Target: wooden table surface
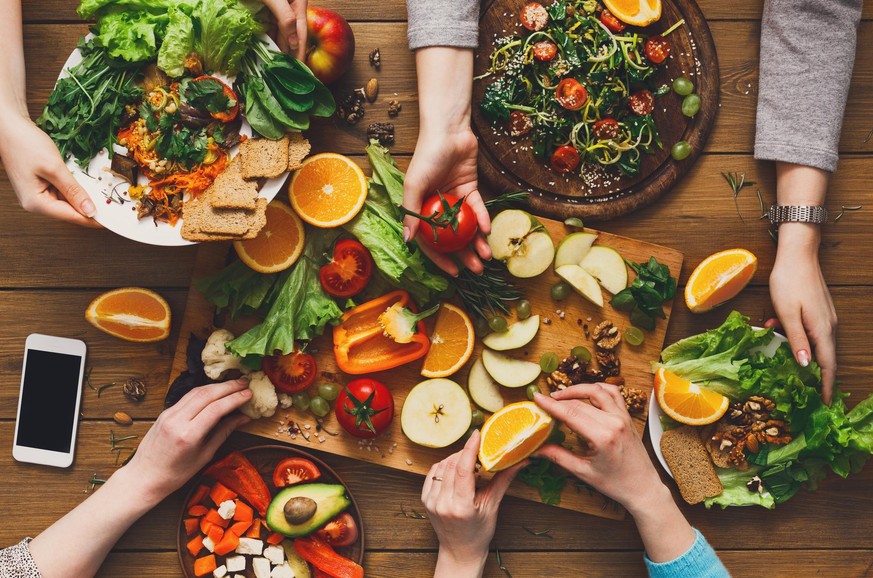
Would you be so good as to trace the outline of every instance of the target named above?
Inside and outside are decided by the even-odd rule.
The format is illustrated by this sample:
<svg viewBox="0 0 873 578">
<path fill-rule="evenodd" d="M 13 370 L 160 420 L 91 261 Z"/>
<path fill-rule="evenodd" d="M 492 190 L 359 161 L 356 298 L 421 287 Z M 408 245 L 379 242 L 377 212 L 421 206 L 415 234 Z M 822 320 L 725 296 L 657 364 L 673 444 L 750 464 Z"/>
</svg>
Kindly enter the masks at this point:
<svg viewBox="0 0 873 578">
<path fill-rule="evenodd" d="M 89 301 L 104 290 L 133 284 L 153 288 L 167 298 L 177 319 L 181 319 L 195 253 L 195 248 L 156 248 L 127 241 L 108 232 L 82 229 L 22 211 L 4 174 L 0 183 L 7 210 L 0 212 L 0 295 L 0 476 L 3 486 L 0 508 L 7 522 L 0 526 L 0 545 L 11 545 L 26 535 L 34 536 L 84 499 L 91 474 L 110 475 L 114 468 L 109 441 L 113 413 L 124 409 L 136 419 L 130 431 L 143 435 L 160 412 L 177 334 L 157 345 L 126 343 L 103 334 L 86 323 L 82 315 Z M 758 322 L 773 314 L 766 283 L 775 253 L 753 189 L 744 189 L 737 201 L 742 221 L 720 171 L 744 171 L 770 203 L 775 193 L 772 166 L 752 159 L 762 0 L 699 0 L 716 40 L 721 70 L 720 113 L 705 153 L 682 183 L 652 206 L 603 226 L 607 231 L 679 248 L 687 256 L 680 285 L 700 259 L 718 250 L 740 245 L 757 253 L 761 264 L 751 286 L 730 304 Z M 873 576 L 873 465 L 846 481 L 831 475 L 815 493 L 802 492 L 773 512 L 752 507 L 710 512 L 701 507 L 682 507 L 689 520 L 706 535 L 735 576 Z M 873 58 L 866 49 L 873 44 L 873 5 L 867 5 L 859 34 L 860 55 L 855 68 L 840 148 L 842 160 L 826 203 L 837 213 L 841 205 L 865 205 L 825 228 L 821 259 L 839 316 L 839 379 L 855 401 L 873 391 L 869 338 L 873 321 L 873 270 L 863 253 L 873 247 L 873 205 L 869 191 L 873 144 L 864 141 L 873 124 Z M 146 400 L 135 406 L 116 389 L 109 389 L 100 397 L 86 388 L 74 466 L 66 470 L 15 463 L 11 451 L 24 338 L 34 331 L 83 339 L 88 345 L 92 384 L 144 375 L 150 388 Z M 494 543 L 512 576 L 643 576 L 642 544 L 631 520 L 609 521 L 508 497 L 503 504 Z M 386 119 L 386 99 L 395 93 L 403 105 L 393 151 L 404 169 L 415 146 L 417 117 L 413 59 L 407 48 L 404 1 L 325 0 L 324 4 L 343 13 L 355 30 L 358 52 L 343 89 L 361 86 L 372 74 L 366 54 L 379 45 L 383 59 L 380 102 L 369 107 L 363 124 L 350 128 L 327 124 L 309 133 L 316 149 L 362 156 L 367 122 Z M 347 482 L 362 508 L 367 536 L 365 566 L 370 577 L 427 576 L 433 567 L 437 543 L 428 521 L 401 517 L 399 507 L 418 508 L 421 478 L 344 458 L 321 455 Z M 29 111 L 38 116 L 63 62 L 87 27 L 77 20 L 73 0 L 24 1 Z M 175 493 L 122 537 L 99 575 L 175 577 L 180 575 L 175 547 L 177 518 L 183 494 Z M 677 306 L 667 334 L 668 342 L 719 324 L 728 309 L 693 317 L 684 306 Z M 492 551 L 485 575 L 503 577 Z M 256 444 L 258 439 L 236 434 L 230 444 Z M 550 531 L 551 537 L 536 537 L 522 527 Z"/>
</svg>

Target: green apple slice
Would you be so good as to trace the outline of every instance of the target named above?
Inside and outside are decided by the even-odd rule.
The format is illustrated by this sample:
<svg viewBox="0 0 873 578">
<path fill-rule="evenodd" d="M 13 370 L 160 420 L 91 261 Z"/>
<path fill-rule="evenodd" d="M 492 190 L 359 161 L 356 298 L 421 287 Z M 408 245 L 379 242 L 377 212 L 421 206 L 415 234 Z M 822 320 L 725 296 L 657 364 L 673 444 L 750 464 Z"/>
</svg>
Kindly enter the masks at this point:
<svg viewBox="0 0 873 578">
<path fill-rule="evenodd" d="M 526 386 L 536 380 L 541 372 L 539 364 L 527 361 L 515 359 L 504 354 L 487 349 L 482 352 L 482 362 L 489 375 L 498 383 L 506 387 L 515 388 Z"/>
<path fill-rule="evenodd" d="M 472 419 L 472 412 L 469 399 L 462 387 L 453 381 L 441 378 L 423 381 L 411 389 L 404 402 L 401 413 L 401 425 L 403 433 L 413 442 L 426 447 L 439 448 L 448 446 L 461 438 L 470 426 Z"/>
<path fill-rule="evenodd" d="M 494 258 L 506 262 L 509 272 L 516 277 L 525 278 L 534 277 L 547 270 L 554 257 L 555 248 L 551 238 L 537 219 L 525 211 L 512 209 L 502 211 L 492 220 L 491 233 L 487 239 Z"/>
<path fill-rule="evenodd" d="M 543 230 L 530 233 L 525 239 L 518 252 L 507 260 L 507 270 L 514 276 L 520 278 L 531 278 L 539 275 L 548 269 L 554 258 L 555 252 L 554 244 L 548 233 Z"/>
<path fill-rule="evenodd" d="M 598 236 L 594 233 L 582 232 L 575 232 L 564 237 L 560 242 L 557 247 L 554 263 L 555 269 L 565 265 L 574 264 L 579 264 L 587 254 Z"/>
<path fill-rule="evenodd" d="M 468 392 L 474 403 L 484 410 L 493 413 L 502 408 L 505 404 L 498 385 L 486 370 L 481 359 L 477 359 L 471 368 L 468 378 Z"/>
<path fill-rule="evenodd" d="M 531 342 L 536 335 L 540 326 L 539 321 L 540 319 L 538 315 L 534 315 L 526 319 L 510 324 L 504 332 L 492 332 L 485 336 L 482 340 L 485 346 L 493 350 L 502 351 L 520 348 Z"/>
<path fill-rule="evenodd" d="M 593 247 L 578 264 L 582 269 L 597 279 L 601 286 L 614 295 L 627 287 L 628 280 L 627 267 L 622 256 L 613 248 L 598 245 Z"/>
<path fill-rule="evenodd" d="M 556 270 L 556 274 L 566 281 L 579 293 L 584 297 L 599 307 L 603 307 L 603 299 L 601 290 L 596 279 L 578 265 L 564 265 Z"/>
</svg>

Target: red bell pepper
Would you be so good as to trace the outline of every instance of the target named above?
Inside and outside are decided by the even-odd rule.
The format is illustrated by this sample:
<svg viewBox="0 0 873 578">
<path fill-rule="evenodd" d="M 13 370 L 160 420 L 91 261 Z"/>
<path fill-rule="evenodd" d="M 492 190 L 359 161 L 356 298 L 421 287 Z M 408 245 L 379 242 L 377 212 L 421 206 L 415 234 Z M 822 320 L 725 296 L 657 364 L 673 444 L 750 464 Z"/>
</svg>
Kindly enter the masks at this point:
<svg viewBox="0 0 873 578">
<path fill-rule="evenodd" d="M 311 535 L 307 537 L 294 540 L 295 551 L 307 562 L 313 565 L 316 569 L 321 571 L 333 578 L 364 578 L 364 568 L 353 561 L 339 554 L 327 543 Z"/>
<path fill-rule="evenodd" d="M 266 514 L 266 510 L 271 500 L 270 492 L 262 476 L 246 457 L 240 452 L 236 451 L 229 454 L 224 458 L 210 465 L 203 474 L 214 479 L 235 492 L 255 508 L 263 518 Z"/>
</svg>

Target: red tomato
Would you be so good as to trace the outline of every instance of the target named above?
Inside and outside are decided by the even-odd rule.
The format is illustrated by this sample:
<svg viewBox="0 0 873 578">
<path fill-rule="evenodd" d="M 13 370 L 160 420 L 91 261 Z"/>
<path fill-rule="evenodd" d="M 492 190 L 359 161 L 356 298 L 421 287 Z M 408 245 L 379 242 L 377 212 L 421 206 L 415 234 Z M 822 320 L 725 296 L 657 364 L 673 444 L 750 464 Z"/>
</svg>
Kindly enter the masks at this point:
<svg viewBox="0 0 873 578">
<path fill-rule="evenodd" d="M 215 81 L 221 84 L 224 94 L 230 101 L 235 103 L 227 112 L 210 113 L 210 116 L 223 123 L 227 123 L 235 119 L 239 110 L 239 98 L 230 86 L 229 86 L 218 78 L 213 76 L 204 75 L 194 79 L 194 82 L 210 79 Z"/>
<path fill-rule="evenodd" d="M 372 438 L 386 430 L 392 422 L 394 415 L 394 402 L 392 394 L 382 383 L 368 378 L 361 378 L 352 381 L 340 392 L 336 401 L 336 407 L 335 411 L 337 420 L 344 429 L 353 436 L 361 438 Z"/>
<path fill-rule="evenodd" d="M 543 5 L 537 2 L 530 2 L 523 7 L 520 14 L 520 19 L 523 26 L 531 31 L 539 31 L 545 28 L 549 20 L 549 16 L 547 11 Z"/>
<path fill-rule="evenodd" d="M 533 50 L 534 58 L 540 61 L 545 62 L 553 60 L 557 53 L 557 46 L 552 41 L 544 40 L 535 43 L 533 46 Z"/>
<path fill-rule="evenodd" d="M 317 479 L 321 476 L 321 472 L 313 462 L 304 458 L 293 457 L 282 460 L 275 468 L 273 474 L 273 484 L 278 488 L 284 487 L 307 481 L 312 481 Z"/>
<path fill-rule="evenodd" d="M 596 137 L 600 140 L 607 140 L 616 138 L 620 133 L 620 128 L 618 123 L 615 118 L 607 117 L 594 123 L 592 129 Z"/>
<path fill-rule="evenodd" d="M 511 136 L 515 137 L 524 136 L 532 129 L 533 125 L 530 116 L 519 110 L 514 110 L 510 113 L 509 128 Z"/>
<path fill-rule="evenodd" d="M 553 170 L 559 173 L 569 173 L 578 167 L 581 161 L 578 151 L 572 145 L 564 145 L 557 148 L 552 155 L 550 163 Z"/>
<path fill-rule="evenodd" d="M 420 228 L 422 242 L 437 251 L 443 253 L 452 253 L 467 247 L 478 231 L 476 216 L 472 208 L 466 203 L 464 198 L 450 193 L 433 195 L 425 199 L 419 216 L 423 221 Z"/>
<path fill-rule="evenodd" d="M 372 276 L 373 266 L 372 258 L 368 250 L 358 241 L 351 239 L 344 239 L 335 244 L 332 261 L 320 268 L 319 278 L 321 285 L 325 292 L 335 297 L 347 298 L 356 295 L 366 286 Z"/>
<path fill-rule="evenodd" d="M 576 80 L 571 78 L 563 78 L 556 88 L 555 97 L 558 103 L 566 109 L 574 111 L 581 109 L 584 105 L 588 98 L 588 93 L 584 86 Z"/>
<path fill-rule="evenodd" d="M 645 44 L 645 52 L 646 56 L 653 64 L 662 64 L 670 54 L 671 48 L 669 41 L 660 35 L 656 35 L 648 39 Z"/>
<path fill-rule="evenodd" d="M 655 99 L 653 94 L 648 89 L 642 89 L 632 94 L 628 100 L 628 105 L 631 111 L 640 116 L 651 114 L 654 108 Z"/>
<path fill-rule="evenodd" d="M 326 542 L 336 548 L 350 546 L 358 541 L 359 533 L 357 525 L 353 517 L 348 512 L 343 512 L 331 520 L 323 527 L 314 533 L 316 537 Z"/>
<path fill-rule="evenodd" d="M 600 16 L 600 20 L 603 25 L 613 33 L 618 33 L 623 31 L 627 26 L 617 18 L 609 11 L 607 9 L 603 9 Z"/>
<path fill-rule="evenodd" d="M 297 351 L 285 355 L 276 354 L 262 358 L 262 369 L 276 389 L 285 393 L 295 393 L 307 389 L 315 380 L 317 373 L 316 359 L 311 355 Z"/>
</svg>

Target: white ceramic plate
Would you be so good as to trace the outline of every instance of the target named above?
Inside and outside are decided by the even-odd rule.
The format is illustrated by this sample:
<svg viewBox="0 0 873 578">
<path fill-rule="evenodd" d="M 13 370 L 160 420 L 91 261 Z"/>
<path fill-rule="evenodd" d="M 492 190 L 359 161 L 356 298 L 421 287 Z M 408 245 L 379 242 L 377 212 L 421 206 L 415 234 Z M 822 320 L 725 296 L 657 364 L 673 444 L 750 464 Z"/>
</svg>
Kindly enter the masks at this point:
<svg viewBox="0 0 873 578">
<path fill-rule="evenodd" d="M 661 438 L 664 432 L 661 417 L 665 415 L 657 401 L 653 391 L 649 398 L 648 419 L 647 427 L 656 457 L 664 470 L 672 477 L 674 477 L 662 454 L 660 447 Z M 783 342 L 787 341 L 786 337 L 778 333 L 774 333 L 773 339 L 766 345 L 751 351 L 761 351 L 767 355 L 772 356 Z M 757 327 L 753 329 L 761 329 Z"/>
<path fill-rule="evenodd" d="M 96 221 L 108 229 L 121 236 L 146 244 L 166 246 L 178 246 L 196 244 L 181 237 L 181 221 L 174 226 L 162 222 L 156 224 L 151 217 L 136 219 L 136 203 L 130 200 L 126 193 L 128 183 L 108 171 L 112 161 L 105 149 L 92 158 L 86 172 L 72 158 L 66 163 L 79 184 L 87 191 L 97 208 Z M 258 196 L 271 200 L 277 195 L 286 179 L 287 173 L 263 183 Z M 59 79 L 68 76 L 67 69 L 80 63 L 82 59 L 80 51 L 76 47 L 63 66 Z M 252 131 L 250 126 L 243 116 L 240 134 L 251 137 Z M 121 203 L 109 201 L 109 196 L 115 188 L 125 202 Z M 278 49 L 274 42 L 265 35 L 261 39 L 267 41 L 272 49 Z M 214 75 L 232 84 L 233 79 L 217 74 Z M 141 175 L 137 184 L 147 184 L 148 179 Z M 238 153 L 238 146 L 230 150 L 231 159 Z M 116 144 L 116 151 L 124 153 L 127 149 Z"/>
</svg>

